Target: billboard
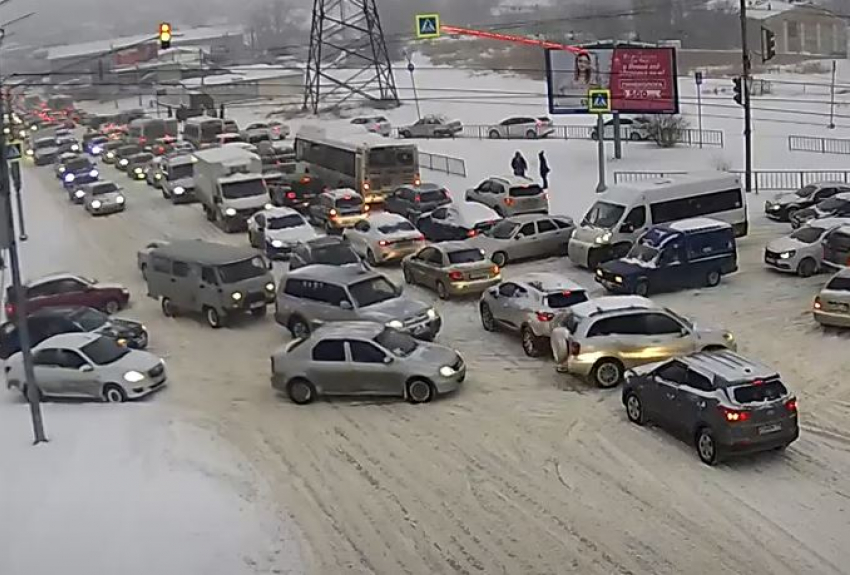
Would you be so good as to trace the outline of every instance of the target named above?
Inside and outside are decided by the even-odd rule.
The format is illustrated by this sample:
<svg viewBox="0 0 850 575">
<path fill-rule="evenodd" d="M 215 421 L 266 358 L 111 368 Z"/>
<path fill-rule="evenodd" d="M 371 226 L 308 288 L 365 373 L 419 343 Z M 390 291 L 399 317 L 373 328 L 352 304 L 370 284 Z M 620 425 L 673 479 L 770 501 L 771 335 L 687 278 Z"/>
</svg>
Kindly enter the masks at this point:
<svg viewBox="0 0 850 575">
<path fill-rule="evenodd" d="M 595 89 L 611 90 L 611 111 L 632 114 L 677 114 L 679 110 L 675 48 L 619 45 L 612 47 L 587 47 L 581 52 L 546 49 L 546 64 L 549 112 L 553 114 L 588 114 L 588 91 Z"/>
</svg>

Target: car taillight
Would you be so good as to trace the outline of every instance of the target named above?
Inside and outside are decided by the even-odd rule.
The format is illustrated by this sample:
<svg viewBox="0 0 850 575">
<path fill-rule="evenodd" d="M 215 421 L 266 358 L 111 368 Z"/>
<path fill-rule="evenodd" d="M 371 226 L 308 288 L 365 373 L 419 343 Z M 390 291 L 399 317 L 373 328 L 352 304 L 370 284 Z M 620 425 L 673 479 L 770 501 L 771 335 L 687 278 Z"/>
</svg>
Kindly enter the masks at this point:
<svg viewBox="0 0 850 575">
<path fill-rule="evenodd" d="M 568 351 L 569 355 L 576 356 L 580 355 L 581 347 L 579 343 L 574 341 L 569 341 Z"/>
<path fill-rule="evenodd" d="M 504 203 L 508 206 L 512 206 L 514 203 L 514 199 L 510 197 L 506 197 L 505 199 L 504 197 Z"/>
<path fill-rule="evenodd" d="M 363 212 L 367 212 L 370 211 L 370 206 L 368 204 L 364 204 L 366 205 L 363 205 Z"/>
<path fill-rule="evenodd" d="M 796 413 L 798 407 L 796 398 L 788 400 L 784 403 L 786 410 L 791 413 Z"/>
<path fill-rule="evenodd" d="M 337 216 L 337 210 L 335 209 L 331 209 L 329 212 L 330 217 L 332 217 L 332 218 Z"/>
<path fill-rule="evenodd" d="M 817 296 L 814 301 L 813 306 L 814 310 L 821 310 L 822 308 L 822 304 L 819 296 Z"/>
<path fill-rule="evenodd" d="M 747 411 L 737 410 L 724 408 L 720 408 L 727 422 L 731 422 L 736 423 L 744 422 L 750 419 L 750 413 Z"/>
<path fill-rule="evenodd" d="M 378 244 L 382 247 L 385 247 L 391 243 L 386 240 L 379 240 Z"/>
<path fill-rule="evenodd" d="M 286 198 L 289 199 L 295 199 L 296 197 L 296 193 L 291 191 L 286 193 Z"/>
<path fill-rule="evenodd" d="M 13 304 L 7 304 L 5 307 L 5 312 L 7 316 L 7 317 L 13 315 L 15 310 L 15 308 Z"/>
<path fill-rule="evenodd" d="M 452 281 L 460 281 L 464 278 L 462 272 L 457 271 L 453 271 L 449 273 L 449 279 Z"/>
<path fill-rule="evenodd" d="M 493 275 L 495 276 L 499 274 L 500 270 L 499 266 L 498 265 L 494 265 L 491 269 Z"/>
<path fill-rule="evenodd" d="M 478 232 L 476 230 L 472 229 L 471 229 L 467 231 L 467 236 L 470 237 L 474 237 L 476 236 Z"/>
<path fill-rule="evenodd" d="M 421 201 L 421 196 L 420 194 L 416 194 L 414 198 L 414 202 L 416 203 L 420 203 Z"/>
<path fill-rule="evenodd" d="M 310 183 L 311 179 L 310 177 L 306 176 L 305 176 L 301 178 L 300 182 L 304 184 Z"/>
<path fill-rule="evenodd" d="M 536 314 L 538 320 L 542 322 L 546 322 L 550 321 L 555 318 L 554 317 L 554 313 L 542 311 L 537 311 Z"/>
<path fill-rule="evenodd" d="M 420 177 L 417 175 L 414 179 L 414 184 L 415 186 L 419 186 L 421 183 Z"/>
<path fill-rule="evenodd" d="M 417 242 L 425 241 L 425 239 L 426 239 L 424 235 L 419 235 L 418 237 L 414 238 L 414 241 L 419 241 Z"/>
<path fill-rule="evenodd" d="M 366 191 L 370 190 L 371 186 L 370 186 L 369 182 L 364 182 L 363 185 L 363 189 Z"/>
</svg>

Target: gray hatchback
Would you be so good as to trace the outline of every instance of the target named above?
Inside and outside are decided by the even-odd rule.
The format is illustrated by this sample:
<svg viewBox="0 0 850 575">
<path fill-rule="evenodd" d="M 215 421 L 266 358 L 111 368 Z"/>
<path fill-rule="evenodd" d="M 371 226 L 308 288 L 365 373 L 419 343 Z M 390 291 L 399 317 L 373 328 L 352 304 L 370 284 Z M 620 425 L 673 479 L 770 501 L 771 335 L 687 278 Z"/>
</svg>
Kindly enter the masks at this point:
<svg viewBox="0 0 850 575">
<path fill-rule="evenodd" d="M 720 351 L 690 355 L 632 369 L 627 374 L 621 397 L 629 420 L 639 425 L 652 421 L 692 441 L 701 460 L 708 465 L 714 465 L 728 455 L 783 449 L 799 437 L 797 399 L 785 386 L 775 370 L 730 351 Z"/>
</svg>

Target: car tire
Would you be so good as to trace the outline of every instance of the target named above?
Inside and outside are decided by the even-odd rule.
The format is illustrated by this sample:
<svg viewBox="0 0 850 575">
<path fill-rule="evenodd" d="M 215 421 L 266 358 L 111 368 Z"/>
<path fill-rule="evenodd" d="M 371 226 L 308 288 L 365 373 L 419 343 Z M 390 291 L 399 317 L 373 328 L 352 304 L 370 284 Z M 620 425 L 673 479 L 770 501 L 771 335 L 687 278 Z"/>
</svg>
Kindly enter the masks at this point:
<svg viewBox="0 0 850 575">
<path fill-rule="evenodd" d="M 436 286 L 436 290 L 437 294 L 440 299 L 445 300 L 449 299 L 449 294 L 446 285 L 441 281 L 437 281 Z"/>
<path fill-rule="evenodd" d="M 491 257 L 491 261 L 500 268 L 502 268 L 506 265 L 508 261 L 508 257 L 506 253 L 500 251 L 494 253 Z"/>
<path fill-rule="evenodd" d="M 108 300 L 104 305 L 104 312 L 109 315 L 113 315 L 118 312 L 121 308 L 120 302 L 116 300 Z"/>
<path fill-rule="evenodd" d="M 793 221 L 793 217 L 799 210 L 799 208 L 792 208 L 794 207 L 786 209 L 785 220 L 791 222 Z"/>
<path fill-rule="evenodd" d="M 127 401 L 127 397 L 125 392 L 119 385 L 113 384 L 107 384 L 103 387 L 102 394 L 103 401 L 107 403 L 122 403 Z"/>
<path fill-rule="evenodd" d="M 492 311 L 487 303 L 481 303 L 479 307 L 480 319 L 484 330 L 490 332 L 494 332 L 498 330 L 497 324 L 493 316 Z"/>
<path fill-rule="evenodd" d="M 521 339 L 523 350 L 528 357 L 536 358 L 544 355 L 546 348 L 546 339 L 535 335 L 531 328 L 526 325 L 521 328 Z"/>
<path fill-rule="evenodd" d="M 709 345 L 703 348 L 700 352 L 707 353 L 712 353 L 716 352 L 725 351 L 729 349 L 721 345 L 713 345 Z"/>
<path fill-rule="evenodd" d="M 138 343 L 136 345 L 135 349 L 142 350 L 146 349 L 149 344 L 149 335 L 147 331 L 143 331 L 139 337 Z"/>
<path fill-rule="evenodd" d="M 536 131 L 532 130 L 528 130 L 526 133 L 526 138 L 529 139 L 537 139 L 538 137 Z"/>
<path fill-rule="evenodd" d="M 378 266 L 378 262 L 373 251 L 371 249 L 367 249 L 366 258 L 367 263 L 371 266 L 373 267 L 377 267 Z"/>
<path fill-rule="evenodd" d="M 203 312 L 208 325 L 214 329 L 218 329 L 224 326 L 225 320 L 222 314 L 221 314 L 213 307 L 209 306 L 205 306 Z"/>
<path fill-rule="evenodd" d="M 593 130 L 590 135 L 590 137 L 593 141 L 597 141 L 598 139 L 598 134 L 596 130 Z"/>
<path fill-rule="evenodd" d="M 640 141 L 641 139 L 640 135 L 636 132 L 631 132 L 629 135 L 629 140 L 632 141 Z"/>
<path fill-rule="evenodd" d="M 647 280 L 643 279 L 637 281 L 635 285 L 634 291 L 634 295 L 637 295 L 642 297 L 646 297 L 649 293 L 649 286 Z"/>
<path fill-rule="evenodd" d="M 431 401 L 435 395 L 433 385 L 427 380 L 419 378 L 411 379 L 407 384 L 407 397 L 409 402 L 414 404 L 427 403 Z"/>
<path fill-rule="evenodd" d="M 598 361 L 594 366 L 591 372 L 591 379 L 597 386 L 603 389 L 608 389 L 613 388 L 620 384 L 623 379 L 625 370 L 621 362 L 612 358 L 606 358 Z"/>
<path fill-rule="evenodd" d="M 305 379 L 301 378 L 295 378 L 288 383 L 286 388 L 289 399 L 297 405 L 305 405 L 314 401 L 316 394 L 315 388 L 312 383 Z"/>
<path fill-rule="evenodd" d="M 164 316 L 166 317 L 173 318 L 177 316 L 177 311 L 170 299 L 171 298 L 163 297 L 161 301 L 161 308 Z"/>
<path fill-rule="evenodd" d="M 302 339 L 309 337 L 311 329 L 307 322 L 299 316 L 292 316 L 289 321 L 287 327 L 293 338 Z"/>
<path fill-rule="evenodd" d="M 716 287 L 720 283 L 721 277 L 719 270 L 710 270 L 706 275 L 705 283 L 706 287 Z"/>
<path fill-rule="evenodd" d="M 403 277 L 406 284 L 412 285 L 415 283 L 413 275 L 411 271 L 408 267 L 403 265 L 402 268 Z"/>
<path fill-rule="evenodd" d="M 264 306 L 263 307 L 255 308 L 250 310 L 250 314 L 254 317 L 256 318 L 260 318 L 264 317 L 267 313 L 267 308 L 268 307 Z"/>
<path fill-rule="evenodd" d="M 706 427 L 702 427 L 697 432 L 695 436 L 695 447 L 700 460 L 704 463 L 710 466 L 716 465 L 719 461 L 719 455 L 717 445 L 710 428 Z"/>
<path fill-rule="evenodd" d="M 408 139 L 411 138 L 412 133 L 411 135 L 410 131 L 406 130 L 400 130 L 398 135 L 402 138 Z"/>
<path fill-rule="evenodd" d="M 797 274 L 801 277 L 806 278 L 810 277 L 814 275 L 818 272 L 818 264 L 813 258 L 807 257 L 802 260 L 799 264 L 797 268 Z"/>
<path fill-rule="evenodd" d="M 639 397 L 633 392 L 629 392 L 625 399 L 625 403 L 626 413 L 629 420 L 636 425 L 643 426 L 646 422 L 645 414 L 642 408 L 642 403 Z"/>
<path fill-rule="evenodd" d="M 491 130 L 488 135 L 490 140 L 491 139 L 500 139 L 501 137 L 500 133 L 496 130 Z"/>
</svg>

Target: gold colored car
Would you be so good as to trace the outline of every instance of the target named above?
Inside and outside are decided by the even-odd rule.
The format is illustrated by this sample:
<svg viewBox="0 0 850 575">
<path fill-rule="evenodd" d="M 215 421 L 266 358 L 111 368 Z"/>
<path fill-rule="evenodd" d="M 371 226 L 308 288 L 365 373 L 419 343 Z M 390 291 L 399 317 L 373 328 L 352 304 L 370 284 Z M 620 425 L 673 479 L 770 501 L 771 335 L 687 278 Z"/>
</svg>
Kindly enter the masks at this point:
<svg viewBox="0 0 850 575">
<path fill-rule="evenodd" d="M 482 250 L 461 242 L 443 242 L 443 243 L 427 246 L 402 260 L 402 269 L 405 280 L 408 284 L 418 284 L 434 289 L 441 299 L 469 294 L 479 294 L 485 290 L 502 282 L 500 268 L 487 258 Z"/>
</svg>

